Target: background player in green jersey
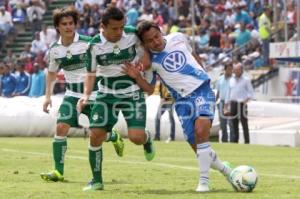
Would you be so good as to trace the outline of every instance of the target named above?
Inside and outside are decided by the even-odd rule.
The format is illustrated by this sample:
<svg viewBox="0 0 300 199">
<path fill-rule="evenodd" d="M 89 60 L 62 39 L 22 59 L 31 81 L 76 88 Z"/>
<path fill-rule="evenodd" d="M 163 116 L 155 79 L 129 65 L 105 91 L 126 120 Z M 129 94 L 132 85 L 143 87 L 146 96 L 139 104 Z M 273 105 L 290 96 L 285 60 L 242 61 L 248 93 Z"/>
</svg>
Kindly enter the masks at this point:
<svg viewBox="0 0 300 199">
<path fill-rule="evenodd" d="M 93 105 L 90 121 L 91 136 L 89 152 L 90 156 L 90 164 L 93 176 L 93 180 L 88 186 L 84 188 L 84 191 L 95 190 L 99 190 L 103 189 L 102 171 L 102 143 L 105 139 L 107 131 L 117 122 L 119 111 L 122 111 L 128 127 L 128 137 L 135 144 L 144 146 L 144 153 L 148 162 L 154 158 L 154 151 L 152 141 L 149 133 L 145 133 L 146 115 L 146 107 L 144 94 L 132 78 L 121 72 L 125 62 L 129 62 L 133 63 L 141 61 L 145 66 L 149 64 L 149 57 L 145 53 L 136 35 L 136 29 L 131 27 L 124 27 L 125 21 L 124 15 L 120 9 L 113 7 L 108 7 L 102 15 L 101 32 L 92 39 L 89 54 L 91 58 L 85 83 L 85 87 L 84 96 L 78 101 L 78 110 L 83 112 L 83 107 L 87 104 L 93 88 L 96 78 L 95 74 L 96 70 L 100 72 L 103 79 L 97 83 L 99 88 L 94 106 Z"/>
<path fill-rule="evenodd" d="M 42 180 L 51 181 L 63 181 L 64 167 L 64 158 L 67 147 L 67 137 L 70 127 L 78 127 L 78 113 L 76 109 L 76 105 L 79 98 L 83 96 L 83 84 L 86 71 L 87 62 L 87 51 L 89 47 L 89 43 L 90 37 L 82 36 L 75 32 L 75 29 L 79 18 L 77 11 L 71 8 L 64 9 L 58 9 L 54 11 L 53 22 L 55 27 L 60 36 L 59 40 L 51 46 L 49 55 L 50 59 L 49 69 L 46 80 L 46 94 L 43 106 L 43 111 L 49 113 L 48 106 L 52 106 L 51 96 L 58 69 L 63 69 L 65 75 L 67 90 L 62 103 L 59 109 L 59 115 L 57 121 L 56 132 L 53 143 L 53 154 L 55 165 L 55 170 L 45 173 L 41 173 Z M 119 134 L 112 132 L 105 139 L 112 141 L 119 156 L 122 156 L 124 144 Z M 81 112 L 89 116 L 90 114 L 90 109 L 91 105 L 89 105 Z"/>
</svg>

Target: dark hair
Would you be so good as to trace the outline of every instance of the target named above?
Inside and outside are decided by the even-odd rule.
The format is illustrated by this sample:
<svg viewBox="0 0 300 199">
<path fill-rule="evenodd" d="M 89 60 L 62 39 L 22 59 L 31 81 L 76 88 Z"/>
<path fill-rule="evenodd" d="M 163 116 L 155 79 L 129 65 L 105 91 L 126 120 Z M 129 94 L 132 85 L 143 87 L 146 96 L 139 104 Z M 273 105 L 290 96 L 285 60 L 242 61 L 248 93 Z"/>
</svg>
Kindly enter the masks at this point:
<svg viewBox="0 0 300 199">
<path fill-rule="evenodd" d="M 56 29 L 58 27 L 60 22 L 63 17 L 72 17 L 75 24 L 76 26 L 79 18 L 79 15 L 77 11 L 78 10 L 76 10 L 72 7 L 66 7 L 68 8 L 56 9 L 53 11 L 53 24 Z"/>
<path fill-rule="evenodd" d="M 107 7 L 102 15 L 102 19 L 101 21 L 103 25 L 108 25 L 110 19 L 116 20 L 119 21 L 124 19 L 125 18 L 124 14 L 119 8 L 113 7 L 108 7 L 108 9 Z"/>
<path fill-rule="evenodd" d="M 224 70 L 226 70 L 228 67 L 233 66 L 231 62 L 230 63 L 226 63 L 224 66 Z"/>
<path fill-rule="evenodd" d="M 159 27 L 156 23 L 149 21 L 144 20 L 140 22 L 139 22 L 137 26 L 137 35 L 142 42 L 143 42 L 143 38 L 142 38 L 145 32 L 149 31 L 152 28 L 154 28 L 160 31 L 161 31 Z"/>
</svg>

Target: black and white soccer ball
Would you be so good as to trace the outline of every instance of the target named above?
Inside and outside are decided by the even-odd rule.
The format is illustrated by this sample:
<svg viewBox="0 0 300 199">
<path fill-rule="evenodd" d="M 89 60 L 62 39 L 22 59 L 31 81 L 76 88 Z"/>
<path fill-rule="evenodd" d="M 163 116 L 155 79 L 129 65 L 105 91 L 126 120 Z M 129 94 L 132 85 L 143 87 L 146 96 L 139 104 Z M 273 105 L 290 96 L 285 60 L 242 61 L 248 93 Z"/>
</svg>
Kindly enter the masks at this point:
<svg viewBox="0 0 300 199">
<path fill-rule="evenodd" d="M 246 165 L 242 165 L 235 168 L 234 168 L 230 174 L 230 180 L 235 190 L 239 192 L 252 192 L 256 185 L 258 180 L 258 176 L 254 168 L 250 166 Z"/>
</svg>

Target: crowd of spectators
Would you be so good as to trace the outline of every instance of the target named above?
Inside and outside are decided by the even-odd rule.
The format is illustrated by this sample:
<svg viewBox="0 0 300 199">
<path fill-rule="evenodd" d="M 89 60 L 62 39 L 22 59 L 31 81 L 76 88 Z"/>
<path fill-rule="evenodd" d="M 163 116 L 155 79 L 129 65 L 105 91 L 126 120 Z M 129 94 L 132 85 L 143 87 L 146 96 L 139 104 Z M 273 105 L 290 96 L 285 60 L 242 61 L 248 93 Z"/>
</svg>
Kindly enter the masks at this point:
<svg viewBox="0 0 300 199">
<path fill-rule="evenodd" d="M 244 62 L 249 69 L 255 69 L 269 64 L 265 52 L 269 49 L 264 49 L 264 41 L 270 42 L 271 36 L 270 34 L 267 40 L 263 40 L 259 20 L 266 10 L 271 10 L 272 0 L 198 0 L 193 7 L 195 15 L 195 26 L 194 27 L 191 12 L 190 0 L 75 0 L 72 5 L 77 9 L 80 14 L 80 18 L 77 31 L 81 34 L 93 36 L 99 32 L 99 27 L 103 10 L 107 5 L 120 7 L 126 14 L 127 20 L 126 25 L 130 25 L 134 26 L 141 20 L 152 20 L 160 26 L 163 33 L 183 32 L 188 37 L 198 53 L 208 67 L 222 67 L 218 60 L 238 62 Z M 24 70 L 32 80 L 37 76 L 38 71 L 44 71 L 47 67 L 47 51 L 51 45 L 57 38 L 57 34 L 55 29 L 42 24 L 43 16 L 47 7 L 53 0 L 0 0 L 0 49 L 5 37 L 14 29 L 14 23 L 26 23 L 30 24 L 33 38 L 32 43 L 24 46 L 24 51 L 17 57 L 13 51 L 7 51 L 5 59 L 0 63 L 3 76 L 1 81 L 2 85 L 1 96 L 9 96 L 20 95 L 15 90 L 9 94 L 4 94 L 6 79 L 12 79 L 9 81 L 13 82 L 23 78 L 15 78 Z M 279 12 L 279 20 L 286 20 L 290 30 L 296 29 L 296 5 L 294 0 L 277 0 L 277 9 L 281 12 L 285 1 L 288 6 L 288 13 Z M 267 19 L 272 24 L 273 17 L 267 15 Z M 289 30 L 291 38 L 294 33 Z M 30 81 L 32 85 L 35 81 Z M 3 77 L 9 76 L 10 78 Z"/>
</svg>

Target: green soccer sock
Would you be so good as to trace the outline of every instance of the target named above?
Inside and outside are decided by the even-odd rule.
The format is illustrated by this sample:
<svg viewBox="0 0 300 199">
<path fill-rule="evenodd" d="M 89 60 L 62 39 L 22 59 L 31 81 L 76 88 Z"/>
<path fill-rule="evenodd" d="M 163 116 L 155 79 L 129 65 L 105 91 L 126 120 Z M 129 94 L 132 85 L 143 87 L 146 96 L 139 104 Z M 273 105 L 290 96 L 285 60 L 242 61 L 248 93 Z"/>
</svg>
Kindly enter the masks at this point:
<svg viewBox="0 0 300 199">
<path fill-rule="evenodd" d="M 93 180 L 96 183 L 103 183 L 102 174 L 102 161 L 103 157 L 102 150 L 102 146 L 98 147 L 91 147 L 90 145 L 89 150 L 89 159 L 91 170 L 92 170 Z"/>
<path fill-rule="evenodd" d="M 111 142 L 109 141 L 115 142 L 116 141 L 118 137 L 117 133 L 113 130 L 112 131 L 107 133 L 106 143 L 107 142 Z"/>
<path fill-rule="evenodd" d="M 53 144 L 53 155 L 55 163 L 55 169 L 60 172 L 60 174 L 64 175 L 64 159 L 67 148 L 67 138 L 65 137 L 56 136 L 54 139 Z"/>
</svg>

